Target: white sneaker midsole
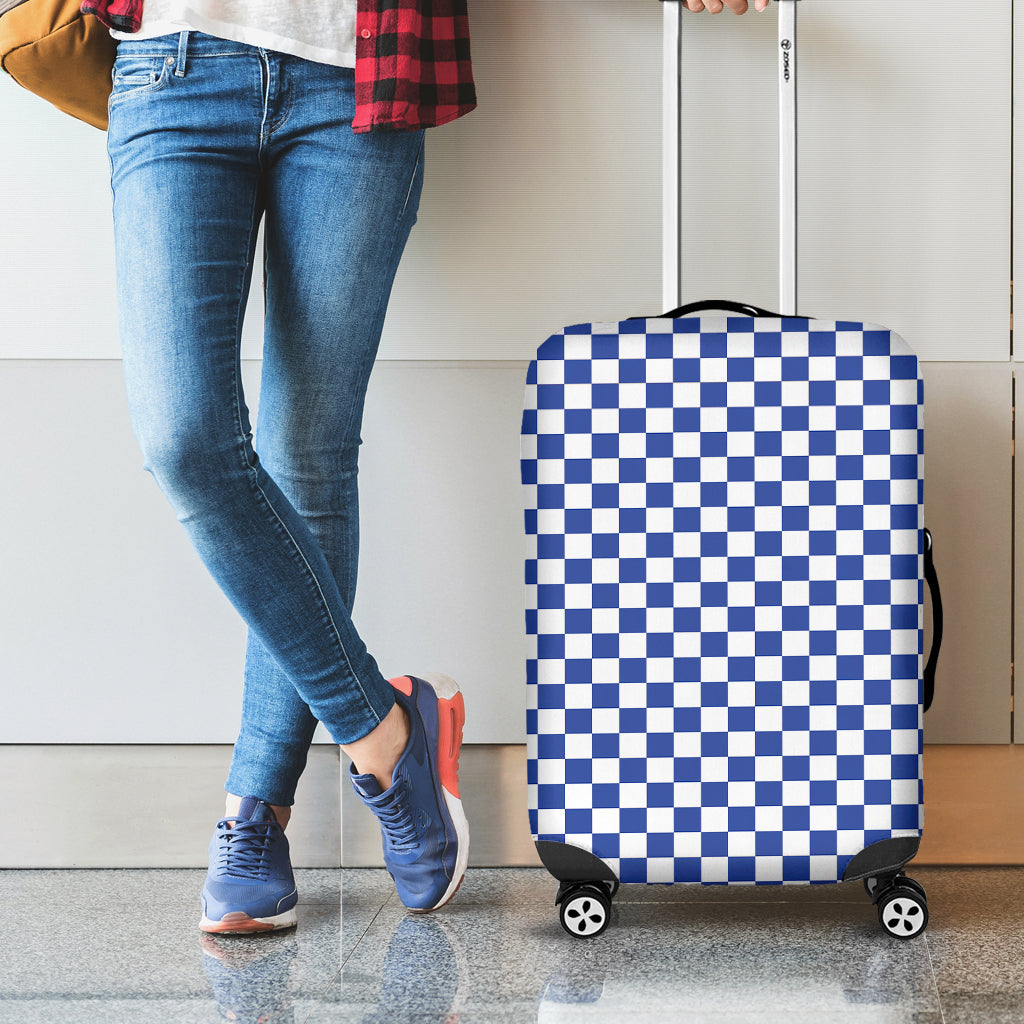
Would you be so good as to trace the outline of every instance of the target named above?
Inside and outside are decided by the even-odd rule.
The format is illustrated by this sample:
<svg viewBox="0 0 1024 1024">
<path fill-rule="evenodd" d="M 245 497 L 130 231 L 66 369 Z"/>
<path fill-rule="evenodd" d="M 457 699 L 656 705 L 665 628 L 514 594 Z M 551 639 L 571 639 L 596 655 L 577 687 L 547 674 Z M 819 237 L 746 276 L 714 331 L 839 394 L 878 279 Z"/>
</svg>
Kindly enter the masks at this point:
<svg viewBox="0 0 1024 1024">
<path fill-rule="evenodd" d="M 276 929 L 289 927 L 297 923 L 296 909 L 294 907 L 276 916 L 253 918 L 243 915 L 244 919 L 234 922 L 222 920 L 218 921 L 211 920 L 204 915 L 199 925 L 202 930 L 215 930 L 230 931 L 232 924 L 237 923 L 240 930 L 247 930 L 244 926 L 248 923 L 256 923 Z M 232 917 L 229 913 L 225 918 Z"/>
<path fill-rule="evenodd" d="M 467 869 L 469 848 L 470 844 L 468 824 L 461 800 L 442 787 L 442 791 L 458 838 L 458 849 L 455 867 L 452 879 L 440 903 L 444 903 L 450 898 L 461 881 Z"/>
</svg>

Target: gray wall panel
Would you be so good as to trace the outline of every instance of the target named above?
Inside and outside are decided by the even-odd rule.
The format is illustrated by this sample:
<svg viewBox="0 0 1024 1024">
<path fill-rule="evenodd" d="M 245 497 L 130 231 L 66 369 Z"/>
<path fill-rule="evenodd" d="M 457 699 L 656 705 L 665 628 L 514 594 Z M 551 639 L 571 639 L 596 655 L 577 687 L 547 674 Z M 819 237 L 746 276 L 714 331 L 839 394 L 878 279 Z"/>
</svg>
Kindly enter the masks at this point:
<svg viewBox="0 0 1024 1024">
<path fill-rule="evenodd" d="M 1016 196 L 1024 195 L 1024 126 L 1019 121 L 1015 105 L 1012 122 L 1013 130 L 1013 186 Z M 1024 0 L 1013 0 L 1013 38 L 1016 54 L 1024 53 Z M 1016 706 L 1014 728 L 1014 738 L 1017 743 L 1024 743 L 1024 686 L 1015 686 Z M 1024 204 L 1018 201 L 1013 206 L 1012 236 L 1017 239 L 1024 237 Z M 1013 82 L 1015 95 L 1024 85 L 1024 62 L 1018 58 L 1013 64 Z M 1020 530 L 1023 526 L 1024 503 L 1019 496 L 1016 503 L 1017 515 L 1015 525 L 1016 535 L 1021 537 Z M 1016 601 L 1015 637 L 1019 640 L 1014 649 L 1019 651 L 1022 634 L 1020 602 Z M 1022 545 L 1017 543 L 1017 566 L 1024 570 Z M 1022 348 L 1019 333 L 1014 348 L 1015 359 L 1020 359 Z M 1020 484 L 1018 472 L 1017 495 L 1020 495 Z M 1024 579 L 1019 571 L 1016 579 Z M 1019 243 L 1014 255 L 1020 252 Z"/>
<path fill-rule="evenodd" d="M 1012 559 L 1011 429 L 1010 418 L 1011 373 L 1008 363 L 923 363 L 925 387 L 925 522 L 934 534 L 936 567 L 942 591 L 945 627 L 937 674 L 935 703 L 925 718 L 925 741 L 932 743 L 1007 743 L 1010 737 L 1010 690 Z"/>
<path fill-rule="evenodd" d="M 0 745 L 0 801 L 11 823 L 0 844 L 0 868 L 204 868 L 211 831 L 224 810 L 222 786 L 232 750 L 225 745 L 105 745 Z M 348 764 L 335 747 L 315 747 L 298 788 L 288 834 L 294 867 L 378 866 L 382 865 L 380 824 L 359 801 L 344 775 Z M 524 746 L 474 745 L 462 748 L 460 792 L 472 830 L 470 866 L 540 865 L 529 830 L 526 795 L 526 759 Z M 195 907 L 198 912 L 200 879 L 195 882 Z M 139 814 L 145 814 L 145 827 L 140 829 Z"/>
<path fill-rule="evenodd" d="M 0 358 L 118 358 L 116 311 L 113 306 L 113 244 L 108 161 L 105 150 L 106 134 L 62 113 L 0 73 L 0 136 L 3 140 L 0 167 L 0 218 L 6 238 L 18 243 L 0 246 Z"/>
<path fill-rule="evenodd" d="M 231 757 L 230 746 L 132 745 L 0 745 L 0 796 L 10 820 L 0 847 L 0 868 L 205 868 L 208 845 L 215 824 L 224 812 L 223 784 Z M 287 830 L 294 867 L 339 867 L 340 863 L 339 750 L 335 747 L 314 748 L 296 793 L 296 808 Z M 194 905 L 199 912 L 199 890 L 197 886 Z"/>
</svg>

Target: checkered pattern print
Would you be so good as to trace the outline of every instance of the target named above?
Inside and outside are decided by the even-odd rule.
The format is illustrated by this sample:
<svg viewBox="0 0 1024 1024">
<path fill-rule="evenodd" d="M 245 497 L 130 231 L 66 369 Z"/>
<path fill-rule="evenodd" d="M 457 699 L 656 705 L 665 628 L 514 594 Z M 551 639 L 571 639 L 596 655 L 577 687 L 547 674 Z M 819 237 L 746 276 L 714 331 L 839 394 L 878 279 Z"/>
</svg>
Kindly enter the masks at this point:
<svg viewBox="0 0 1024 1024">
<path fill-rule="evenodd" d="M 466 0 L 359 0 L 357 9 L 355 87 L 356 111 L 352 127 L 355 133 L 385 130 L 412 130 L 444 124 L 476 108 L 476 96 L 471 64 L 469 26 Z"/>
<path fill-rule="evenodd" d="M 141 26 L 143 0 L 85 0 L 80 6 L 80 13 L 95 15 L 105 27 L 128 32 L 138 32 Z"/>
<path fill-rule="evenodd" d="M 920 691 L 923 593 L 922 390 L 916 358 L 899 336 L 861 323 L 716 316 L 575 325 L 545 341 L 529 371 L 522 437 L 522 479 L 526 490 L 529 778 L 533 837 L 572 844 L 601 857 L 623 882 L 779 883 L 836 882 L 853 856 L 879 839 L 921 835 L 922 743 Z"/>
</svg>

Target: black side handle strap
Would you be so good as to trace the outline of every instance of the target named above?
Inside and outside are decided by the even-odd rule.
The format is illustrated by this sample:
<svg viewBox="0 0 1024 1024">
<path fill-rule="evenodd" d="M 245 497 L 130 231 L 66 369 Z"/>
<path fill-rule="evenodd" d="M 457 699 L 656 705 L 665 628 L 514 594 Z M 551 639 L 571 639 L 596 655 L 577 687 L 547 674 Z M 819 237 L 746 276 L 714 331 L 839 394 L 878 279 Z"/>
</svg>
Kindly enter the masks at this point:
<svg viewBox="0 0 1024 1024">
<path fill-rule="evenodd" d="M 780 318 L 780 314 L 755 306 L 730 300 L 703 300 L 687 304 L 663 314 L 660 318 L 677 318 L 688 314 L 705 310 L 723 310 L 753 317 L 761 317 Z M 647 317 L 635 316 L 627 319 L 647 319 Z"/>
<path fill-rule="evenodd" d="M 933 559 L 933 544 L 931 532 L 926 528 L 924 532 L 924 572 L 931 596 L 933 625 L 931 650 L 924 671 L 923 683 L 924 687 L 924 712 L 929 709 L 933 701 L 935 675 L 943 631 L 943 612 L 939 585 Z"/>
</svg>

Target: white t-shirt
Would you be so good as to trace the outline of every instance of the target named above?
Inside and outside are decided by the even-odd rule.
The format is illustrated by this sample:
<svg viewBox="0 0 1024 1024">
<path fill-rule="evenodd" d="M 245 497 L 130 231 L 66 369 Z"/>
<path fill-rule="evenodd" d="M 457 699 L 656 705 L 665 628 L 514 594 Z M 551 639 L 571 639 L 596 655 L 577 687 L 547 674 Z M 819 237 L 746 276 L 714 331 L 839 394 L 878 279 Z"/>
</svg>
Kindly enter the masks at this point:
<svg viewBox="0 0 1024 1024">
<path fill-rule="evenodd" d="M 139 33 L 128 33 L 111 29 L 109 34 L 118 39 L 147 39 L 187 29 L 294 55 L 322 63 L 351 68 L 355 68 L 355 28 L 357 0 L 145 0 Z"/>
</svg>

